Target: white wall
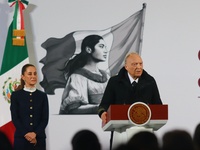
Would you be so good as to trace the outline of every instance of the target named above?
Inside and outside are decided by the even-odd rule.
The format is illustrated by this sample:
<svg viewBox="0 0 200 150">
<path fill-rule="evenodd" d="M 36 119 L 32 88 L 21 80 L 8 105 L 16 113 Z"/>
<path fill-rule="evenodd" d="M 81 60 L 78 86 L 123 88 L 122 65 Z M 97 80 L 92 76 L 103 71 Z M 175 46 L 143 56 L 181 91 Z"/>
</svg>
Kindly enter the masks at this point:
<svg viewBox="0 0 200 150">
<path fill-rule="evenodd" d="M 103 0 L 99 1 L 95 0 L 70 0 L 29 0 L 30 3 L 25 13 L 25 17 L 28 45 L 31 64 L 35 63 L 40 70 L 43 65 L 38 61 L 46 55 L 46 51 L 40 46 L 48 37 L 62 37 L 73 31 L 80 30 L 100 30 L 114 25 L 120 22 L 142 8 L 143 2 L 147 3 L 144 31 L 143 37 L 144 39 L 143 44 L 142 55 L 144 62 L 144 67 L 150 74 L 154 76 L 157 82 L 163 102 L 169 105 L 169 119 L 166 125 L 156 132 L 159 138 L 167 131 L 175 128 L 188 130 L 192 135 L 196 125 L 199 123 L 200 105 L 200 99 L 197 97 L 200 96 L 200 90 L 197 83 L 200 76 L 200 62 L 198 59 L 200 27 L 199 8 L 200 4 L 200 0 L 178 0 L 174 1 L 170 0 L 111 0 Z M 95 115 L 87 115 L 75 116 L 71 115 L 61 116 L 57 115 L 59 110 L 60 102 L 63 89 L 57 89 L 55 95 L 49 96 L 50 108 L 50 119 L 47 131 L 48 136 L 47 140 L 48 144 L 48 150 L 67 150 L 71 149 L 71 139 L 75 132 L 81 129 L 85 128 L 93 130 L 98 136 L 103 146 L 103 149 L 108 149 L 110 134 L 109 132 L 103 132 L 101 128 L 101 120 Z M 0 12 L 2 17 L 0 19 L 0 59 L 2 56 L 8 27 L 12 18 L 12 11 L 8 8 L 6 0 L 0 0 Z M 39 72 L 39 79 L 43 79 L 41 72 Z"/>
</svg>

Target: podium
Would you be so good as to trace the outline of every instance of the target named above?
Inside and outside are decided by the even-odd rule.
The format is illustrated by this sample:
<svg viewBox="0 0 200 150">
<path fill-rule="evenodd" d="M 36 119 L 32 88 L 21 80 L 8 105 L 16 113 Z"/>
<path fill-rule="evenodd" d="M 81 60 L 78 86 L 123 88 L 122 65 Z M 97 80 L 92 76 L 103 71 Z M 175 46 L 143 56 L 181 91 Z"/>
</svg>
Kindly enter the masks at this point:
<svg viewBox="0 0 200 150">
<path fill-rule="evenodd" d="M 130 118 L 128 112 L 129 114 L 130 109 L 134 104 L 130 105 L 112 105 L 108 108 L 107 113 L 107 119 L 105 124 L 102 124 L 102 129 L 105 131 L 113 131 L 112 144 L 112 148 L 114 148 L 123 143 L 125 143 L 136 133 L 140 131 L 149 131 L 151 132 L 156 131 L 166 124 L 168 119 L 168 105 L 148 105 L 144 104 L 150 109 L 150 113 L 149 119 L 145 124 L 137 125 L 139 124 L 134 124 Z M 131 112 L 134 113 L 136 112 Z"/>
</svg>

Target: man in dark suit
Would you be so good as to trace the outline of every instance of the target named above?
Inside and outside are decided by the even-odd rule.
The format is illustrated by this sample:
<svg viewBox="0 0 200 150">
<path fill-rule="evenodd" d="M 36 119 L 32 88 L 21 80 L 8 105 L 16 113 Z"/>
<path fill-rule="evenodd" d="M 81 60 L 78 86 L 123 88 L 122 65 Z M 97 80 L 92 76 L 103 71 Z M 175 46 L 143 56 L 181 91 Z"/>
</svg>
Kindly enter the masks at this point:
<svg viewBox="0 0 200 150">
<path fill-rule="evenodd" d="M 157 85 L 155 79 L 144 70 L 143 69 L 143 62 L 141 57 L 136 53 L 131 53 L 126 56 L 125 60 L 125 64 L 123 68 L 119 71 L 118 75 L 111 77 L 109 80 L 106 88 L 101 102 L 99 106 L 98 113 L 100 118 L 102 119 L 103 123 L 106 123 L 107 110 L 111 104 L 132 104 L 136 102 L 143 102 L 147 104 L 162 104 L 162 103 Z M 112 139 L 112 134 L 111 137 Z"/>
<path fill-rule="evenodd" d="M 157 85 L 155 79 L 146 72 L 143 68 L 143 62 L 141 57 L 136 53 L 131 53 L 126 56 L 125 61 L 125 65 L 119 72 L 119 74 L 110 78 L 106 88 L 101 102 L 99 106 L 98 113 L 103 122 L 106 122 L 106 112 L 108 108 L 111 104 L 132 104 L 135 102 L 143 102 L 147 104 L 162 104 L 162 103 Z"/>
</svg>

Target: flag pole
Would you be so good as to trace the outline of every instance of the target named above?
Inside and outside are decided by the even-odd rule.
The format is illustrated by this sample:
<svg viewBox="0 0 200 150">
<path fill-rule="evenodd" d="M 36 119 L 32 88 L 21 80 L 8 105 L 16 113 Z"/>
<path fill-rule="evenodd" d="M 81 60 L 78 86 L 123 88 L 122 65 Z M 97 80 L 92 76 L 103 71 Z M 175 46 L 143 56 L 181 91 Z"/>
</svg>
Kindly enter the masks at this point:
<svg viewBox="0 0 200 150">
<path fill-rule="evenodd" d="M 143 2 L 143 7 L 142 11 L 143 11 L 142 17 L 141 30 L 140 40 L 139 49 L 139 55 L 141 55 L 142 48 L 143 38 L 144 24 L 145 20 L 146 6 L 148 4 L 144 3 Z"/>
</svg>

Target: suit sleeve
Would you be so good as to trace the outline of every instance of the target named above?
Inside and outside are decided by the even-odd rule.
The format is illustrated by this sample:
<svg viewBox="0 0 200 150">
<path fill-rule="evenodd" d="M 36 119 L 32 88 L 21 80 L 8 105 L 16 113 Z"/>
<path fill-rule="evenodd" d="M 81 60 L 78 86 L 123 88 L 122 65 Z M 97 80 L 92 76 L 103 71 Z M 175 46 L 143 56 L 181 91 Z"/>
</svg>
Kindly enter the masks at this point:
<svg viewBox="0 0 200 150">
<path fill-rule="evenodd" d="M 100 104 L 98 110 L 98 114 L 100 118 L 101 116 L 101 114 L 106 111 L 107 111 L 107 110 L 111 104 L 114 104 L 115 95 L 114 92 L 114 83 L 112 79 L 113 78 L 110 78 L 106 87 L 104 94 L 102 98 L 102 100 Z"/>
<path fill-rule="evenodd" d="M 153 89 L 153 94 L 152 101 L 153 99 L 152 104 L 162 104 L 162 103 L 159 92 L 156 81 L 155 80 L 154 78 L 153 83 L 154 89 L 153 87 L 154 91 Z"/>
<path fill-rule="evenodd" d="M 14 91 L 11 96 L 11 106 L 10 104 L 11 115 L 12 121 L 15 127 L 22 135 L 26 135 L 24 134 L 28 133 L 28 129 L 25 128 L 25 125 L 24 127 L 20 120 L 19 113 L 19 105 L 17 97 L 17 95 Z"/>
<path fill-rule="evenodd" d="M 42 108 L 43 108 L 41 112 L 42 116 L 40 120 L 40 123 L 35 130 L 36 135 L 39 136 L 41 132 L 42 133 L 44 131 L 48 123 L 49 117 L 49 110 L 48 99 L 46 94 L 44 94 L 43 97 L 43 101 L 42 106 L 43 104 Z"/>
</svg>

